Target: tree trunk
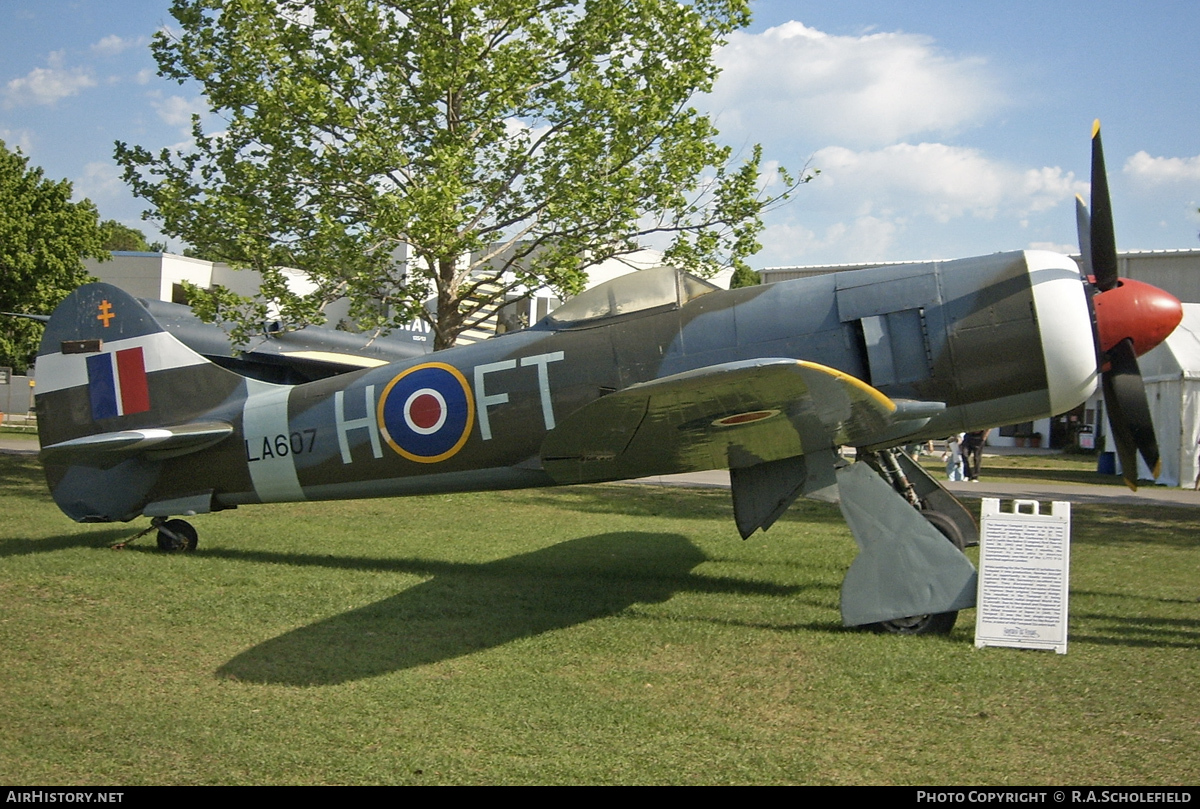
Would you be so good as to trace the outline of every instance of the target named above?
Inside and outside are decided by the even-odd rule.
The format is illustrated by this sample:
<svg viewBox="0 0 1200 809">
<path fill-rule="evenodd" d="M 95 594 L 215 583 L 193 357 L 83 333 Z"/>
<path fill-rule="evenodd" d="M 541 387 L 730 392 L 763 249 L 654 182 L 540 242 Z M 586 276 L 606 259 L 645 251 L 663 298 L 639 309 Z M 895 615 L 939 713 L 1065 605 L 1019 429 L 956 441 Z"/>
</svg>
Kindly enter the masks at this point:
<svg viewBox="0 0 1200 809">
<path fill-rule="evenodd" d="M 434 326 L 435 336 L 434 351 L 454 347 L 458 335 L 462 329 L 463 319 L 460 309 L 461 300 L 459 299 L 456 281 L 456 259 L 452 257 L 442 257 L 437 260 L 439 277 L 436 320 Z"/>
</svg>

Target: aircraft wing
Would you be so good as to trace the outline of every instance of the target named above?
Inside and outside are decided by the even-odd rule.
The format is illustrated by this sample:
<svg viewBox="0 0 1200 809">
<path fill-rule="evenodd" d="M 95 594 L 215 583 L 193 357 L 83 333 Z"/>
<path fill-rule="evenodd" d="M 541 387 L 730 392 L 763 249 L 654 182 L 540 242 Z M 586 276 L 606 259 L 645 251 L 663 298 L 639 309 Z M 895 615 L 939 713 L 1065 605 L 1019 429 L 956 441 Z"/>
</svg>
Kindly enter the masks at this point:
<svg viewBox="0 0 1200 809">
<path fill-rule="evenodd" d="M 108 467 L 135 456 L 143 456 L 150 460 L 158 460 L 187 454 L 212 446 L 233 433 L 233 426 L 223 422 L 201 422 L 172 427 L 135 429 L 90 435 L 42 447 L 38 457 L 45 463 Z"/>
<path fill-rule="evenodd" d="M 561 422 L 544 440 L 540 454 L 545 471 L 558 483 L 580 483 L 728 467 L 737 468 L 802 455 L 841 444 L 861 446 L 885 440 L 898 432 L 915 429 L 945 407 L 942 403 L 894 401 L 863 381 L 826 366 L 792 359 L 758 359 L 715 365 L 631 386 L 588 404 Z"/>
</svg>

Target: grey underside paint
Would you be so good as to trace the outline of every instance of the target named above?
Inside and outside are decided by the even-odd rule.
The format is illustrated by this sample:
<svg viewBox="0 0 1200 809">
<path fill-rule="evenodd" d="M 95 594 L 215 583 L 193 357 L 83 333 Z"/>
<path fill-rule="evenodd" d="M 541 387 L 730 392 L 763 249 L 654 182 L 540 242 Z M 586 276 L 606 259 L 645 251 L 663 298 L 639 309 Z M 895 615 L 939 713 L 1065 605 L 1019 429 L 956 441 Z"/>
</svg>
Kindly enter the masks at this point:
<svg viewBox="0 0 1200 809">
<path fill-rule="evenodd" d="M 798 496 L 805 495 L 815 499 L 836 500 L 835 455 L 834 450 L 826 449 L 800 456 L 762 463 L 747 467 L 729 469 L 735 521 L 742 539 L 748 538 L 756 529 L 768 530 Z"/>
<path fill-rule="evenodd" d="M 837 472 L 841 509 L 860 549 L 843 582 L 841 600 L 843 623 L 848 626 L 857 626 L 919 615 L 950 612 L 974 606 L 978 576 L 970 561 L 871 469 L 865 463 L 855 463 Z"/>
</svg>

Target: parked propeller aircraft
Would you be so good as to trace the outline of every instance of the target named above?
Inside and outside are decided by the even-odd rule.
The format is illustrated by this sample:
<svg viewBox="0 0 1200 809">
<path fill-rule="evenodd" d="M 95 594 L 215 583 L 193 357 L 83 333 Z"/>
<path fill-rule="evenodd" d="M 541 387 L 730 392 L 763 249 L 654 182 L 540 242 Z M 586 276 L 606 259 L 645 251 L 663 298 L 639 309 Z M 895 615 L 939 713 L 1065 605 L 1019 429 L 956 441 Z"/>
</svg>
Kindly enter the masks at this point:
<svg viewBox="0 0 1200 809">
<path fill-rule="evenodd" d="M 81 287 L 58 307 L 48 324 L 37 363 L 41 453 L 54 499 L 76 521 L 126 521 L 145 514 L 164 549 L 194 549 L 198 535 L 181 517 L 259 503 L 372 497 L 585 483 L 729 467 L 736 525 L 743 538 L 770 527 L 799 495 L 838 501 L 861 551 L 842 584 L 842 616 L 847 625 L 880 625 L 899 632 L 949 631 L 959 610 L 974 604 L 975 571 L 960 549 L 978 535 L 970 513 L 895 446 L 1065 412 L 1085 400 L 1101 375 L 1127 480 L 1134 487 L 1135 451 L 1154 469 L 1159 456 L 1135 358 L 1166 338 L 1182 318 L 1179 301 L 1155 288 L 1119 278 L 1098 128 L 1093 134 L 1093 216 L 1084 230 L 1094 269 L 1086 278 L 1069 257 L 1036 250 L 849 272 L 726 291 L 668 267 L 623 276 L 572 299 L 531 328 L 470 345 L 294 386 L 269 384 L 216 366 L 180 343 L 135 299 L 104 283 Z M 841 461 L 838 446 L 856 447 L 856 463 Z"/>
</svg>

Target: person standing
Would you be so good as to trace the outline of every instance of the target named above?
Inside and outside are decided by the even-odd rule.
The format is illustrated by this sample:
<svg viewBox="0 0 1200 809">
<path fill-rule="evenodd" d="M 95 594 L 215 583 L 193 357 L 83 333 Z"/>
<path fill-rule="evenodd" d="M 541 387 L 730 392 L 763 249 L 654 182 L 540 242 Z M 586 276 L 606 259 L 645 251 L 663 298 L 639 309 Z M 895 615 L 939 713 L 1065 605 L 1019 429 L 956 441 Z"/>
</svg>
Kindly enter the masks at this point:
<svg viewBox="0 0 1200 809">
<path fill-rule="evenodd" d="M 964 433 L 956 433 L 948 438 L 946 442 L 946 471 L 949 481 L 955 482 L 964 481 L 962 445 Z"/>
<path fill-rule="evenodd" d="M 967 432 L 964 437 L 962 447 L 967 479 L 971 482 L 978 482 L 981 466 L 983 450 L 990 429 L 977 431 Z"/>
</svg>

